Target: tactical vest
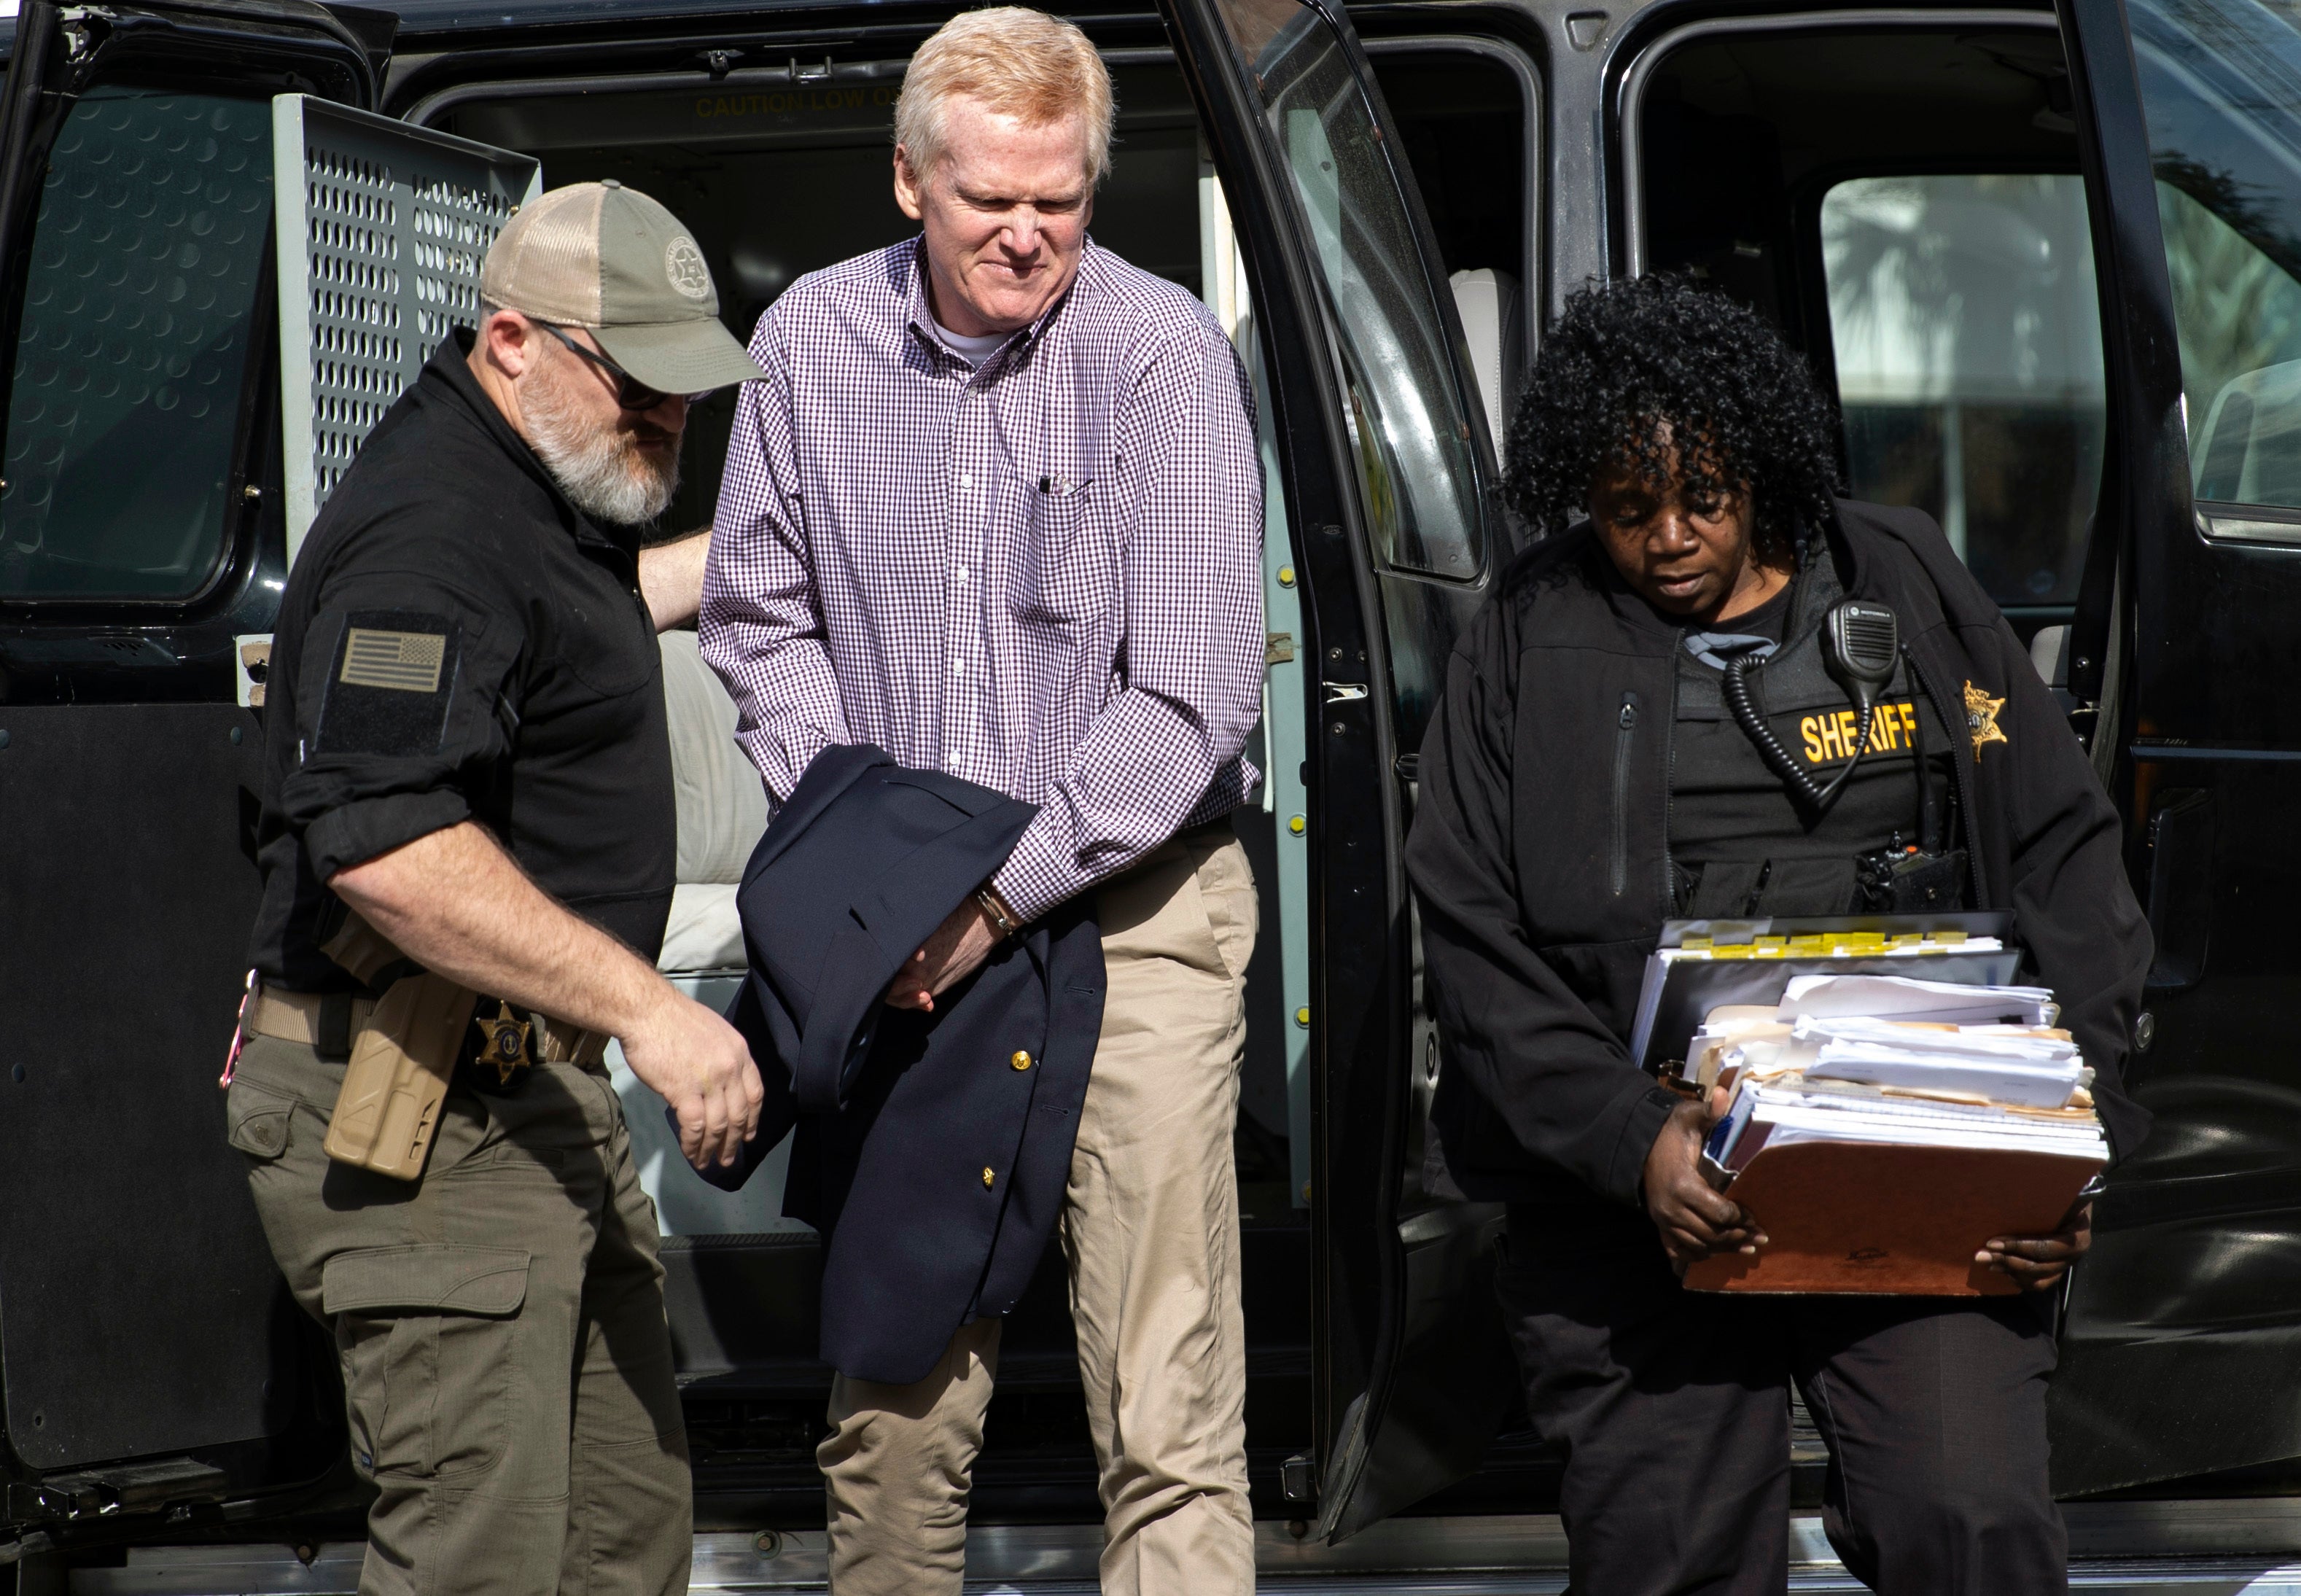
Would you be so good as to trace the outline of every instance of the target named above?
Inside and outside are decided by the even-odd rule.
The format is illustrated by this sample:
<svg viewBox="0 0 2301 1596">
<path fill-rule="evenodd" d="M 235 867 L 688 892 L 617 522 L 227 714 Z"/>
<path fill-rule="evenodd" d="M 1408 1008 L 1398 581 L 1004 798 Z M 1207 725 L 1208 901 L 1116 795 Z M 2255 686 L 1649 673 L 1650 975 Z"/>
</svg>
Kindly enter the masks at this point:
<svg viewBox="0 0 2301 1596">
<path fill-rule="evenodd" d="M 1937 840 L 1946 832 L 1949 782 L 1944 765 L 1951 745 L 1938 713 L 1902 663 L 1877 706 L 1867 753 L 1833 807 L 1818 821 L 1797 805 L 1736 721 L 1722 693 L 1724 673 L 1680 648 L 1678 655 L 1669 830 L 1677 912 L 1691 917 L 1838 915 L 1857 908 L 1857 862 L 1893 847 L 1920 843 L 1921 806 L 1915 765 L 1920 751 L 1929 768 Z M 1862 716 L 1823 663 L 1821 618 L 1844 595 L 1825 558 L 1801 572 L 1783 629 L 1787 641 L 1745 674 L 1753 706 L 1787 753 L 1825 787 L 1845 767 L 1862 740 Z"/>
</svg>

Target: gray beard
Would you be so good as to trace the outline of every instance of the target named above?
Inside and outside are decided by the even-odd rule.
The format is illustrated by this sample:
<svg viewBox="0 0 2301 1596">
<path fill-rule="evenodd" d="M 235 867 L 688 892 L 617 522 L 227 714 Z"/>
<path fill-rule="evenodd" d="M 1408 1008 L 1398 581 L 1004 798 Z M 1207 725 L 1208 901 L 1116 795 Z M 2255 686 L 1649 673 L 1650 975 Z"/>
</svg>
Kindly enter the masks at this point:
<svg viewBox="0 0 2301 1596">
<path fill-rule="evenodd" d="M 548 364 L 536 371 L 521 395 L 521 408 L 533 450 L 570 501 L 590 518 L 615 524 L 634 525 L 653 521 L 668 506 L 679 485 L 679 460 L 675 451 L 666 466 L 657 468 L 641 453 L 635 436 L 611 426 L 602 427 L 582 415 L 568 399 L 557 372 Z"/>
</svg>

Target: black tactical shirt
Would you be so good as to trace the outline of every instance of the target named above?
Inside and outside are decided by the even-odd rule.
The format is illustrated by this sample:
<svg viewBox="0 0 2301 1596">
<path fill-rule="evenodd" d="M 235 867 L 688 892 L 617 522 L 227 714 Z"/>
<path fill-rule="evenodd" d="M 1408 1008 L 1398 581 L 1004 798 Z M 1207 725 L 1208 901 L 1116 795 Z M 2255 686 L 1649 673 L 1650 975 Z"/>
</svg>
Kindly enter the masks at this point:
<svg viewBox="0 0 2301 1596">
<path fill-rule="evenodd" d="M 1722 698 L 1723 671 L 1681 647 L 1677 656 L 1677 722 L 1671 755 L 1668 842 L 1678 886 L 1677 911 L 1693 917 L 1840 915 L 1856 907 L 1855 859 L 1881 851 L 1898 836 L 1904 844 L 1919 841 L 1920 801 L 1913 757 L 1922 748 L 1931 784 L 1937 827 L 1947 825 L 1952 745 L 1941 718 L 1924 692 L 1913 689 L 1903 664 L 1879 699 L 1870 746 L 1826 816 L 1813 818 L 1761 756 Z M 1770 657 L 1745 671 L 1753 706 L 1794 761 L 1825 789 L 1845 768 L 1862 738 L 1861 715 L 1822 665 L 1819 636 L 1824 614 L 1845 596 L 1842 583 L 1826 551 L 1763 606 L 1710 629 L 1716 633 L 1761 636 L 1779 645 Z"/>
<path fill-rule="evenodd" d="M 638 587 L 636 531 L 597 525 L 574 508 L 468 372 L 469 331 L 448 339 L 370 437 L 303 542 L 278 615 L 265 710 L 266 771 L 257 842 L 264 885 L 250 960 L 270 983 L 298 990 L 343 990 L 355 984 L 319 948 L 341 927 L 346 907 L 323 884 L 333 873 L 469 818 L 482 823 L 542 889 L 652 960 L 659 948 L 675 876 L 674 788 L 657 639 Z"/>
</svg>

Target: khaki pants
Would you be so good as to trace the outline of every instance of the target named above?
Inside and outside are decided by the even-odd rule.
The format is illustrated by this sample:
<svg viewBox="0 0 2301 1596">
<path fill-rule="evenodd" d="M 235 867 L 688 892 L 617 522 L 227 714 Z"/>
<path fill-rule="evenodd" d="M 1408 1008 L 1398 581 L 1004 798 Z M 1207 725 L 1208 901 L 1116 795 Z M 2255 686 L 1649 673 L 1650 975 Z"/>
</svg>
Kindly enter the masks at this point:
<svg viewBox="0 0 2301 1596">
<path fill-rule="evenodd" d="M 1258 902 L 1243 847 L 1226 833 L 1195 832 L 1172 841 L 1098 896 L 1108 978 L 1104 1021 L 1072 1160 L 1062 1230 L 1080 1363 L 1107 1521 L 1100 1586 L 1116 1596 L 1243 1596 L 1255 1586 L 1244 1446 L 1244 1347 L 1233 1133 L 1244 1036 L 1243 977 L 1257 931 Z M 1000 1320 L 962 1326 L 933 1375 L 908 1387 L 837 1378 L 818 1461 L 826 1477 L 833 1596 L 958 1596 L 971 1475 L 995 1377 Z"/>
<path fill-rule="evenodd" d="M 640 1188 L 619 1105 L 602 1071 L 540 1065 L 519 1095 L 499 1098 L 450 1091 L 423 1179 L 406 1183 L 331 1162 L 321 1149 L 341 1073 L 306 1045 L 250 1038 L 227 1099 L 230 1141 L 247 1158 L 252 1191 L 275 1256 L 302 1306 L 332 1331 L 339 1350 L 354 1463 L 380 1490 L 371 1515 L 362 1596 L 448 1596 L 456 1592 L 685 1596 L 692 1542 L 691 1491 L 649 1199 Z"/>
</svg>

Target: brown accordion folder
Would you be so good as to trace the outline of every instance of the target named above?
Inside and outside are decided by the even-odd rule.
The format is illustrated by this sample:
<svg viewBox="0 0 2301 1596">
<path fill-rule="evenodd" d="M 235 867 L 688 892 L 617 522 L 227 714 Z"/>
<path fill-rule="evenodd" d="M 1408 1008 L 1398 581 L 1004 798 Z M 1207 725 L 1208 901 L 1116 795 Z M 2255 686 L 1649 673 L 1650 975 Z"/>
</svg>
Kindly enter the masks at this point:
<svg viewBox="0 0 2301 1596">
<path fill-rule="evenodd" d="M 1684 1284 L 1699 1291 L 1782 1293 L 1857 1293 L 1956 1296 L 2012 1294 L 2019 1289 L 2009 1277 L 1974 1260 L 1991 1238 L 2045 1235 L 2054 1231 L 2103 1165 L 2096 1159 L 2029 1151 L 1803 1141 L 1759 1150 L 1723 1192 L 1750 1213 L 1770 1240 L 1758 1254 L 1714 1256 L 1689 1267 Z"/>
</svg>

